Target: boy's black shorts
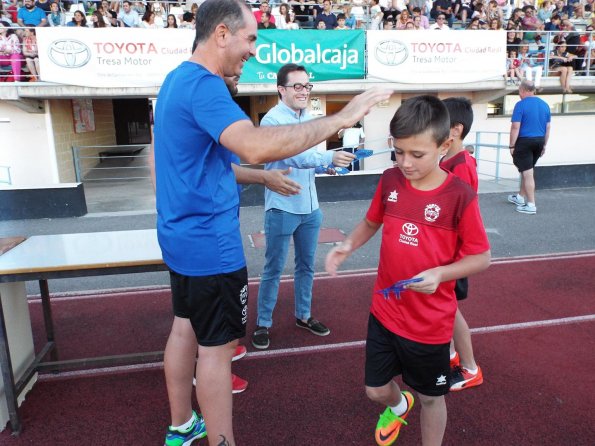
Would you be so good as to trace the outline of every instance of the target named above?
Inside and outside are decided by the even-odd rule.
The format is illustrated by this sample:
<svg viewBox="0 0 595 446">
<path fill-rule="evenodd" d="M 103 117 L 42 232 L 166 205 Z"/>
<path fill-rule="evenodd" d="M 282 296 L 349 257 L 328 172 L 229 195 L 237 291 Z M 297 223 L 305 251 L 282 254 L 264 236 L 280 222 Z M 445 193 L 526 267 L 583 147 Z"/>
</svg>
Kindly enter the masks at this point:
<svg viewBox="0 0 595 446">
<path fill-rule="evenodd" d="M 527 138 L 529 137 L 519 137 L 516 142 L 514 151 L 512 156 L 514 165 L 515 165 L 520 173 L 534 168 L 537 162 L 540 157 L 544 147 L 545 141 L 544 137 Z"/>
<path fill-rule="evenodd" d="M 466 278 L 461 278 L 456 280 L 455 285 L 455 293 L 457 301 L 463 300 L 467 298 L 468 292 L 468 279 Z"/>
<path fill-rule="evenodd" d="M 248 302 L 248 287 L 247 268 L 245 267 L 235 272 L 208 276 L 185 276 L 170 270 L 173 309 L 174 315 L 182 318 L 189 319 L 196 335 L 198 343 L 203 346 L 214 346 L 223 345 L 233 340 L 245 337 L 246 329 Z"/>
<path fill-rule="evenodd" d="M 396 376 L 401 375 L 404 382 L 420 394 L 431 396 L 440 396 L 448 393 L 450 385 L 449 343 L 435 345 L 418 343 L 399 336 L 386 329 L 371 313 L 369 319 L 366 346 L 365 385 L 371 387 L 380 387 L 386 385 Z"/>
</svg>

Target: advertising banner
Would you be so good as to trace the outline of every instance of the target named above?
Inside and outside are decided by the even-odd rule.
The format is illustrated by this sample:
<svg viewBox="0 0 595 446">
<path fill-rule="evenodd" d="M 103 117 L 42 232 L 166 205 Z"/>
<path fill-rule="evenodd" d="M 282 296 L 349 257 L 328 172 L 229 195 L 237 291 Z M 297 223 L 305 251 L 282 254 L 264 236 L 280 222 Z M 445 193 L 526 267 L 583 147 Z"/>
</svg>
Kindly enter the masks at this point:
<svg viewBox="0 0 595 446">
<path fill-rule="evenodd" d="M 394 82 L 415 84 L 428 83 L 467 83 L 497 78 L 505 75 L 506 53 L 506 31 L 467 30 L 463 31 L 439 31 L 427 30 L 387 31 L 367 31 L 368 63 L 368 78 Z"/>
<path fill-rule="evenodd" d="M 70 27 L 42 27 L 37 29 L 41 81 L 91 87 L 143 87 L 160 86 L 168 73 L 182 62 L 190 57 L 195 31 L 184 29 L 146 29 L 124 28 L 104 28 L 94 29 Z"/>
<path fill-rule="evenodd" d="M 311 74 L 311 81 L 320 81 L 342 79 L 363 79 L 365 75 L 365 35 L 363 30 L 328 31 L 314 30 L 259 30 L 256 45 L 256 57 L 251 58 L 245 65 L 240 83 L 276 83 L 276 74 L 280 67 L 288 63 L 294 63 L 305 66 Z"/>
</svg>

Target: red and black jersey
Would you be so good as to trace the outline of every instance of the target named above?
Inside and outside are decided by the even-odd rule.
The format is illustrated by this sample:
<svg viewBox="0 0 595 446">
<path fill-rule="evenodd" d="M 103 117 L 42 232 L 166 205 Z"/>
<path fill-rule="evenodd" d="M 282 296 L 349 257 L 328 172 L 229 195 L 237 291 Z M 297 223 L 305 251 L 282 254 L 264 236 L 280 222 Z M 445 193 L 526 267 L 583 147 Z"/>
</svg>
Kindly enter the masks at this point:
<svg viewBox="0 0 595 446">
<path fill-rule="evenodd" d="M 397 167 L 384 171 L 366 217 L 370 221 L 383 224 L 378 274 L 372 299 L 371 312 L 389 330 L 403 337 L 420 343 L 437 344 L 449 342 L 452 336 L 454 317 L 457 305 L 454 290 L 455 280 L 441 283 L 435 293 L 430 295 L 407 290 L 401 293 L 400 300 L 393 295 L 387 299 L 376 291 L 389 287 L 399 280 L 409 279 L 426 270 L 451 263 L 464 256 L 483 253 L 490 248 L 479 210 L 477 195 L 468 184 L 450 173 L 442 185 L 432 191 L 423 191 L 413 188 Z"/>
<path fill-rule="evenodd" d="M 447 160 L 441 162 L 440 165 L 443 169 L 450 171 L 467 183 L 472 186 L 472 187 L 476 193 L 478 189 L 478 185 L 477 164 L 475 159 L 465 149 Z"/>
</svg>

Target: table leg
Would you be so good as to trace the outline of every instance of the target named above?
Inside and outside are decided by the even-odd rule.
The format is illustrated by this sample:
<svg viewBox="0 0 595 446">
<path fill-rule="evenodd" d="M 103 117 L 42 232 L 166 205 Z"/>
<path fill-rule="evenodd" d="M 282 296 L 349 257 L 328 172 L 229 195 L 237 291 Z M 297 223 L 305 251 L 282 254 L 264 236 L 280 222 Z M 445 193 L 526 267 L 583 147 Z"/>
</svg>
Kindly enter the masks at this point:
<svg viewBox="0 0 595 446">
<path fill-rule="evenodd" d="M 39 280 L 40 291 L 43 311 L 45 329 L 46 333 L 47 342 L 53 344 L 54 346 L 50 352 L 50 357 L 52 361 L 58 361 L 58 352 L 54 337 L 54 330 L 50 299 L 49 288 L 47 280 Z"/>
<path fill-rule="evenodd" d="M 0 364 L 4 386 L 4 391 L 9 415 L 10 423 L 13 435 L 18 435 L 21 430 L 21 422 L 20 418 L 14 377 L 6 327 L 2 302 L 0 297 Z"/>
</svg>

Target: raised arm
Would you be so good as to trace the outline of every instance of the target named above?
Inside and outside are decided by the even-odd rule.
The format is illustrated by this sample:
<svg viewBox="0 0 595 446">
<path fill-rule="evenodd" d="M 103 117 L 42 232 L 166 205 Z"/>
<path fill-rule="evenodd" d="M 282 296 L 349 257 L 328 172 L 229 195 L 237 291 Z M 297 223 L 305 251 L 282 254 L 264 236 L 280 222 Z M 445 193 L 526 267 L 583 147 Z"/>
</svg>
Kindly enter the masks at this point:
<svg viewBox="0 0 595 446">
<path fill-rule="evenodd" d="M 341 128 L 349 128 L 365 116 L 374 105 L 389 98 L 393 91 L 392 90 L 375 87 L 355 97 L 339 112 L 333 115 L 299 124 L 270 127 L 256 127 L 248 120 L 237 121 L 224 130 L 220 138 L 220 143 L 251 164 L 258 164 L 288 158 L 297 154 L 329 138 Z"/>
</svg>

